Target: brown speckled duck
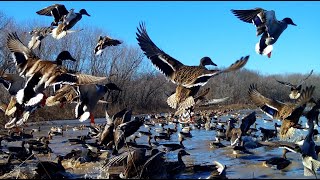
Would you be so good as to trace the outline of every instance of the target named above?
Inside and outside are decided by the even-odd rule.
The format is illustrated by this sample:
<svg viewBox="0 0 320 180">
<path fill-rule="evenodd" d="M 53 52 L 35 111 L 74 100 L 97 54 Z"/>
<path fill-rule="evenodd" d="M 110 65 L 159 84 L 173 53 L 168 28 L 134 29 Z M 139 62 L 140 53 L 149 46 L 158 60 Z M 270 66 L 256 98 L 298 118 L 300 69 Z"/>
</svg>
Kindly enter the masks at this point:
<svg viewBox="0 0 320 180">
<path fill-rule="evenodd" d="M 303 112 L 306 106 L 306 103 L 310 101 L 312 97 L 315 87 L 313 86 L 306 87 L 306 89 L 302 90 L 302 91 L 301 95 L 297 101 L 297 103 L 284 103 L 277 100 L 272 99 L 264 97 L 257 89 L 255 84 L 251 84 L 248 92 L 250 98 L 254 103 L 256 105 L 265 113 L 269 116 L 274 119 L 278 119 L 282 121 L 282 124 L 280 128 L 280 139 L 291 137 L 294 131 L 294 126 L 298 123 L 299 119 Z"/>
</svg>

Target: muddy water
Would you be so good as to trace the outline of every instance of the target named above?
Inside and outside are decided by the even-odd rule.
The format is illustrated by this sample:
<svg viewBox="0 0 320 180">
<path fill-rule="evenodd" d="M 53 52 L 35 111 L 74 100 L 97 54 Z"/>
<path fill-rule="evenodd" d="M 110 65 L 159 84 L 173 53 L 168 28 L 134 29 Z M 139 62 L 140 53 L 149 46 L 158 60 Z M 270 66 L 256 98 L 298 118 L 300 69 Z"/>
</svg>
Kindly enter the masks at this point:
<svg viewBox="0 0 320 180">
<path fill-rule="evenodd" d="M 215 135 L 215 131 L 210 131 L 193 129 L 191 132 L 194 137 L 187 139 L 183 142 L 186 150 L 191 155 L 182 157 L 187 167 L 193 164 L 199 164 L 204 165 L 209 164 L 213 164 L 213 161 L 217 161 L 227 166 L 227 178 L 283 178 L 287 179 L 298 178 L 310 179 L 315 177 L 307 177 L 303 176 L 303 166 L 301 160 L 300 154 L 288 153 L 287 158 L 292 162 L 288 167 L 282 170 L 278 170 L 263 166 L 263 160 L 276 156 L 280 157 L 282 153 L 282 149 L 278 148 L 262 147 L 248 150 L 254 153 L 250 155 L 243 155 L 236 157 L 232 153 L 232 149 L 228 148 L 212 149 L 209 147 L 209 143 L 214 140 Z M 69 138 L 75 138 L 80 135 L 85 135 L 88 133 L 88 129 L 80 130 L 73 130 L 72 127 L 82 124 L 77 120 L 66 120 L 64 121 L 54 121 L 38 123 L 29 123 L 26 131 L 35 128 L 41 127 L 41 131 L 33 133 L 35 137 L 47 135 L 48 131 L 53 126 L 68 125 L 71 127 L 66 131 L 64 131 L 64 136 L 54 136 L 49 145 L 52 149 L 54 153 L 51 157 L 43 156 L 36 156 L 42 160 L 54 160 L 57 154 L 63 155 L 67 154 L 73 149 L 81 148 L 81 145 L 71 145 L 67 142 Z M 64 165 L 73 176 L 75 178 L 105 178 L 104 173 L 102 173 L 100 168 L 102 162 L 88 163 L 79 165 L 75 165 L 70 162 L 64 162 Z M 257 128 L 261 127 L 273 129 L 274 122 L 267 122 L 262 119 L 271 119 L 257 111 L 258 118 L 257 119 Z M 211 172 L 202 172 L 200 173 L 192 174 L 184 173 L 176 178 L 197 178 L 205 179 Z M 173 152 L 170 152 L 165 155 L 168 161 L 173 161 L 177 159 L 177 151 Z M 178 139 L 177 132 L 171 136 L 171 140 L 168 141 L 162 140 L 158 142 L 162 143 L 177 143 Z M 289 141 L 297 140 L 300 136 L 305 136 L 308 131 L 296 130 L 294 138 Z M 138 143 L 147 144 L 147 138 L 143 136 L 137 140 Z M 239 113 L 244 116 L 252 112 L 252 110 L 243 110 Z M 106 119 L 96 119 L 96 123 L 104 123 Z M 301 118 L 303 126 L 305 124 L 306 118 Z M 222 141 L 223 144 L 230 145 L 230 142 Z M 89 126 L 89 121 L 85 121 L 84 124 Z M 146 131 L 146 129 L 143 125 L 140 129 Z M 169 124 L 168 127 L 173 128 L 173 124 Z M 222 119 L 224 120 L 228 119 L 228 115 Z M 155 134 L 154 128 L 151 133 Z M 178 132 L 181 128 L 178 125 Z M 156 128 L 160 127 L 157 123 Z"/>
</svg>

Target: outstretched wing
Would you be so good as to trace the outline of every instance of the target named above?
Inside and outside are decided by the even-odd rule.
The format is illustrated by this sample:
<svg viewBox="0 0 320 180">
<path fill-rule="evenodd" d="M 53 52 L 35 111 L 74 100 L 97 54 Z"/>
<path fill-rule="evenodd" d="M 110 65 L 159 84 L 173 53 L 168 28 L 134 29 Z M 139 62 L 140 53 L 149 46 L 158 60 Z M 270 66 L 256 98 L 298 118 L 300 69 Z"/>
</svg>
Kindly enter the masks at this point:
<svg viewBox="0 0 320 180">
<path fill-rule="evenodd" d="M 139 46 L 143 50 L 145 55 L 149 58 L 154 66 L 159 70 L 168 78 L 173 74 L 176 69 L 183 65 L 181 62 L 173 58 L 157 47 L 150 38 L 146 30 L 145 24 L 144 23 L 140 23 L 140 28 L 137 28 L 138 32 L 139 33 L 136 33 Z"/>
<path fill-rule="evenodd" d="M 244 22 L 248 23 L 252 23 L 253 19 L 260 13 L 265 11 L 264 9 L 260 8 L 254 8 L 256 9 L 244 10 L 233 10 L 232 8 L 231 12 L 237 17 Z"/>
</svg>

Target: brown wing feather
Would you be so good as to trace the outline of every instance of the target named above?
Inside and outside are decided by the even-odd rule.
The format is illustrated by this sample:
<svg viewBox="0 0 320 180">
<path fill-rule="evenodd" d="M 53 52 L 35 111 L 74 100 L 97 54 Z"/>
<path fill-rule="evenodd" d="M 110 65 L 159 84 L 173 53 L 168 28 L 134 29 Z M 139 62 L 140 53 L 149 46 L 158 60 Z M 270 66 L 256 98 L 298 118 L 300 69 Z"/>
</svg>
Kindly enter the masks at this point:
<svg viewBox="0 0 320 180">
<path fill-rule="evenodd" d="M 255 84 L 251 84 L 248 92 L 249 96 L 254 103 L 258 106 L 260 107 L 266 105 L 272 106 L 273 107 L 279 110 L 285 105 L 285 104 L 276 100 L 272 99 L 270 99 L 262 95 L 257 89 Z"/>
<path fill-rule="evenodd" d="M 138 32 L 139 33 L 136 33 L 139 46 L 143 50 L 145 55 L 150 59 L 154 66 L 156 66 L 161 72 L 165 74 L 167 78 L 171 77 L 171 76 L 177 68 L 178 68 L 184 65 L 179 61 L 173 58 L 157 47 L 150 38 L 146 30 L 145 24 L 144 23 L 140 23 L 140 28 L 137 28 Z"/>
</svg>

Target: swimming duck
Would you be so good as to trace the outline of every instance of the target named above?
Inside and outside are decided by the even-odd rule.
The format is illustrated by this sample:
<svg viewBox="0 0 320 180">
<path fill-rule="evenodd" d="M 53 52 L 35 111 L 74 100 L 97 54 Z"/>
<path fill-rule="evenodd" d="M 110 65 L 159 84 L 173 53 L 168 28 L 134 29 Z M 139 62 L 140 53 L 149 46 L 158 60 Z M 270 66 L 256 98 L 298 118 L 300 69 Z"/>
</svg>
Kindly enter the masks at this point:
<svg viewBox="0 0 320 180">
<path fill-rule="evenodd" d="M 40 51 L 41 47 L 41 41 L 46 37 L 52 33 L 53 27 L 51 26 L 52 27 L 47 27 L 35 28 L 31 31 L 28 33 L 32 36 L 30 42 L 29 40 L 28 47 L 29 49 L 33 49 L 33 50 L 37 48 L 37 46 Z"/>
<path fill-rule="evenodd" d="M 116 39 L 114 39 L 108 36 L 102 37 L 104 36 L 99 36 L 98 42 L 94 50 L 94 54 L 97 55 L 102 55 L 103 52 L 106 47 L 111 46 L 117 46 L 122 43 L 122 42 Z"/>
<path fill-rule="evenodd" d="M 300 97 L 301 93 L 302 86 L 305 82 L 311 75 L 313 72 L 313 71 L 312 69 L 308 76 L 301 80 L 299 83 L 295 85 L 296 84 L 292 84 L 289 82 L 285 82 L 277 80 L 276 81 L 281 84 L 282 84 L 291 88 L 291 91 L 289 95 L 290 99 L 298 99 Z"/>
<path fill-rule="evenodd" d="M 180 144 L 170 143 L 162 144 L 160 145 L 164 146 L 167 151 L 174 151 L 178 149 L 183 149 L 186 147 L 183 145 L 183 141 L 186 139 L 181 136 L 178 137 L 179 143 Z"/>
<path fill-rule="evenodd" d="M 272 99 L 267 98 L 262 95 L 257 89 L 255 84 L 251 84 L 248 93 L 250 98 L 254 103 L 256 105 L 260 108 L 260 110 L 267 114 L 270 117 L 274 119 L 278 119 L 282 121 L 282 124 L 280 128 L 280 139 L 291 137 L 294 131 L 294 125 L 298 124 L 299 119 L 303 112 L 306 106 L 306 103 L 310 101 L 312 97 L 315 87 L 313 86 L 305 87 L 307 88 L 302 91 L 301 95 L 297 101 L 297 103 L 285 103 Z"/>
<path fill-rule="evenodd" d="M 207 89 L 203 92 L 196 96 L 201 86 L 194 86 L 189 88 L 182 85 L 178 85 L 176 89 L 175 93 L 168 97 L 167 102 L 170 107 L 174 109 L 182 110 L 189 108 L 193 106 L 197 103 L 207 103 L 205 97 L 208 93 L 210 89 L 210 88 Z M 243 67 L 244 67 L 247 62 L 250 56 L 246 56 L 241 58 L 227 68 L 223 70 L 217 70 L 216 74 L 212 75 L 211 77 L 217 76 L 217 75 L 238 70 Z M 199 67 L 202 67 L 206 69 L 205 67 L 206 63 L 205 57 L 200 60 L 200 64 Z M 175 113 L 175 115 L 178 115 L 182 113 L 180 113 Z M 189 75 L 192 76 L 192 74 Z"/>
<path fill-rule="evenodd" d="M 9 33 L 7 40 L 7 46 L 11 52 L 18 71 L 20 76 L 25 77 L 28 79 L 24 89 L 19 90 L 16 96 L 18 104 L 24 104 L 28 106 L 34 105 L 41 101 L 44 96 L 42 92 L 47 86 L 51 86 L 57 84 L 68 84 L 77 85 L 95 83 L 106 80 L 106 77 L 97 77 L 89 75 L 81 74 L 74 74 L 70 73 L 67 69 L 63 67 L 58 65 L 52 61 L 42 60 L 38 57 L 29 49 L 24 45 L 18 37 L 16 33 Z M 70 57 L 64 57 L 64 59 L 70 59 Z"/>
<path fill-rule="evenodd" d="M 51 16 L 55 17 L 54 18 L 54 20 L 51 24 L 51 26 L 57 26 L 59 22 L 62 22 L 65 15 L 66 16 L 69 12 L 65 7 L 64 5 L 60 4 L 54 4 L 37 11 L 36 13 L 40 15 Z"/>
<path fill-rule="evenodd" d="M 178 155 L 178 161 L 167 161 L 165 162 L 166 170 L 168 174 L 168 177 L 174 178 L 174 177 L 182 172 L 183 172 L 186 167 L 186 166 L 182 159 L 183 156 L 190 155 L 190 154 L 186 152 L 186 151 L 182 149 L 183 150 L 179 150 Z"/>
<path fill-rule="evenodd" d="M 85 15 L 90 16 L 85 9 L 82 9 L 78 12 L 80 13 L 76 13 L 75 14 L 74 9 L 70 9 L 70 10 L 66 16 L 64 16 L 62 23 L 58 24 L 58 26 L 52 30 L 52 34 L 53 38 L 57 39 L 61 39 L 63 37 L 67 35 L 67 33 L 71 33 L 79 31 L 83 30 L 75 30 L 71 31 L 70 29 L 81 19 L 82 19 L 82 15 Z"/>
<path fill-rule="evenodd" d="M 292 25 L 296 26 L 295 22 L 294 24 L 292 20 L 292 19 L 287 17 L 280 21 L 276 19 L 275 15 L 275 11 L 271 10 L 267 10 L 260 8 L 254 8 L 256 9 L 244 10 L 231 10 L 233 14 L 241 20 L 248 23 L 253 23 L 257 29 L 257 36 L 262 35 L 259 42 L 256 45 L 255 51 L 259 54 L 267 55 L 270 59 L 273 48 L 272 44 L 273 45 L 276 42 L 282 33 L 287 27 L 288 25 Z"/>
</svg>

